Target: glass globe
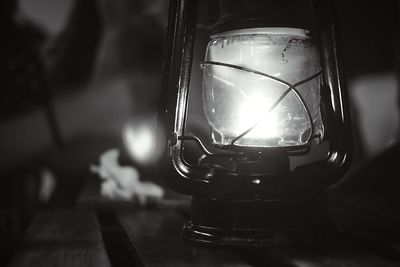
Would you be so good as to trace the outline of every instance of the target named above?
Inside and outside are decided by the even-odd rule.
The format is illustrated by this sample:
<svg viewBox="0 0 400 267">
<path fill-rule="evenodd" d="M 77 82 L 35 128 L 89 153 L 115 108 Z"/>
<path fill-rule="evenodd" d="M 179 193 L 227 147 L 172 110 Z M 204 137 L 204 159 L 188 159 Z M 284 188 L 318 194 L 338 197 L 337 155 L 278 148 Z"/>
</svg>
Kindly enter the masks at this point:
<svg viewBox="0 0 400 267">
<path fill-rule="evenodd" d="M 324 129 L 320 107 L 321 64 L 317 49 L 313 43 L 306 30 L 290 28 L 253 28 L 247 29 L 233 30 L 212 35 L 208 44 L 205 60 L 202 65 L 204 69 L 203 80 L 203 109 L 206 117 L 212 129 L 211 134 L 213 144 L 217 146 L 225 146 L 229 145 L 259 147 L 289 147 L 306 145 L 316 135 L 322 140 Z"/>
</svg>

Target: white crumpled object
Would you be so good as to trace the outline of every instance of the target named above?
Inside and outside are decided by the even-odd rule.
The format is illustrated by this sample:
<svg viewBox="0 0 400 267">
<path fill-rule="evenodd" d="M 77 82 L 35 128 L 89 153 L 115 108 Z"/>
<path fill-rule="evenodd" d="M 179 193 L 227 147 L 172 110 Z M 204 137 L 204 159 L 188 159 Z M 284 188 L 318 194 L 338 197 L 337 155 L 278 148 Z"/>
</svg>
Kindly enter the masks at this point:
<svg viewBox="0 0 400 267">
<path fill-rule="evenodd" d="M 143 182 L 139 180 L 139 173 L 136 168 L 128 166 L 121 166 L 118 161 L 119 153 L 118 149 L 110 149 L 100 155 L 100 165 L 91 165 L 90 170 L 94 173 L 98 174 L 102 180 L 101 189 L 101 195 L 114 199 L 123 200 L 138 200 L 141 205 L 146 204 L 148 199 L 158 199 L 163 197 L 165 191 L 161 187 L 151 182 Z"/>
</svg>

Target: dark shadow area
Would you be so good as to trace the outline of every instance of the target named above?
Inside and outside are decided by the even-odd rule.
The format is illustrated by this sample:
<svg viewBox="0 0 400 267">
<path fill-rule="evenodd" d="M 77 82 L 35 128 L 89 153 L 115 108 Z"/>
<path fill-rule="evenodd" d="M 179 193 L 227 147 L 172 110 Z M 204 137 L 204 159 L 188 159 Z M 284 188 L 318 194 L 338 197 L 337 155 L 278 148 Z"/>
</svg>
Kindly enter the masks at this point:
<svg viewBox="0 0 400 267">
<path fill-rule="evenodd" d="M 144 266 L 136 252 L 134 247 L 130 244 L 129 240 L 120 223 L 116 215 L 111 211 L 104 211 L 98 213 L 98 218 L 100 225 L 102 235 L 107 253 L 111 262 L 112 266 Z"/>
<path fill-rule="evenodd" d="M 97 210 L 90 205 L 84 206 L 80 200 L 87 189 L 100 198 L 102 180 L 89 170 L 91 165 L 99 163 L 99 155 L 113 147 L 120 152 L 119 164 L 133 167 L 140 173 L 140 179 L 164 186 L 153 164 L 161 152 L 141 159 L 143 141 L 135 130 L 144 124 L 151 133 L 156 133 L 155 119 L 159 103 L 163 51 L 168 12 L 168 0 L 68 0 L 27 2 L 20 0 L 2 0 L 0 6 L 0 259 L 0 265 L 7 263 L 21 240 L 34 215 L 40 210 L 75 209 Z M 355 1 L 335 0 L 335 4 L 340 41 L 349 90 L 354 150 L 353 164 L 346 177 L 329 191 L 329 203 L 332 215 L 339 229 L 355 246 L 398 262 L 399 258 L 400 188 L 398 163 L 400 159 L 400 118 L 399 65 L 400 60 L 399 21 L 400 7 L 398 1 Z M 113 266 L 144 266 L 126 236 L 117 216 L 111 210 L 97 215 L 108 256 Z M 164 198 L 185 201 L 183 208 L 173 203 L 180 217 L 190 218 L 186 198 L 167 189 Z M 258 266 L 262 252 L 238 251 L 238 255 L 251 265 Z M 201 99 L 196 99 L 190 106 L 203 112 Z M 202 134 L 202 122 L 195 121 L 194 126 Z M 51 8 L 58 4 L 69 8 L 64 10 Z M 199 26 L 201 35 L 205 24 L 201 20 Z M 131 204 L 129 200 L 120 205 L 125 207 Z M 198 83 L 201 73 L 192 79 Z M 216 10 L 202 11 L 215 15 Z M 208 41 L 209 36 L 203 35 L 203 39 Z M 205 56 L 196 54 L 197 59 Z M 61 14 L 51 14 L 55 10 Z"/>
</svg>

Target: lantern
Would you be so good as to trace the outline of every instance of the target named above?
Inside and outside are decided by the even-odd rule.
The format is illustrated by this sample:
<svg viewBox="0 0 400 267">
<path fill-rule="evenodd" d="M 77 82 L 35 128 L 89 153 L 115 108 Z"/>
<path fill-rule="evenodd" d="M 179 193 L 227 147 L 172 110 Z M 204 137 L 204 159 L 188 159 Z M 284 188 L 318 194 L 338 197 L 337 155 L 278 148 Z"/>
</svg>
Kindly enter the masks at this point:
<svg viewBox="0 0 400 267">
<path fill-rule="evenodd" d="M 184 227 L 183 236 L 190 241 L 223 245 L 237 245 L 276 246 L 321 239 L 331 235 L 333 227 L 324 205 L 324 193 L 327 187 L 341 178 L 348 167 L 351 153 L 351 145 L 348 114 L 347 94 L 342 76 L 338 50 L 329 2 L 305 0 L 248 0 L 225 0 L 215 1 L 171 0 L 162 81 L 162 105 L 159 118 L 168 140 L 165 146 L 165 158 L 159 163 L 165 182 L 175 191 L 192 196 L 190 220 Z"/>
</svg>

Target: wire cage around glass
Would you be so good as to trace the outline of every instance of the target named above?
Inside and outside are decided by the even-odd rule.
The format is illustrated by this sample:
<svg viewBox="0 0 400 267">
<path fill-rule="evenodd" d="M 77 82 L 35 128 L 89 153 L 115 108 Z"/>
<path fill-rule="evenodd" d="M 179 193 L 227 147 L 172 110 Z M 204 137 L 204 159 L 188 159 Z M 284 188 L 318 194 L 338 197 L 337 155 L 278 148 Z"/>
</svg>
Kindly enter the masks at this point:
<svg viewBox="0 0 400 267">
<path fill-rule="evenodd" d="M 305 30 L 290 28 L 257 28 L 234 30 L 212 35 L 207 48 L 206 60 L 200 64 L 204 67 L 203 90 L 203 102 L 204 112 L 212 129 L 213 144 L 223 146 L 276 147 L 294 147 L 307 145 L 315 136 L 322 140 L 323 126 L 319 107 L 320 97 L 320 77 L 322 73 L 318 54 L 315 47 L 309 39 Z"/>
<path fill-rule="evenodd" d="M 165 181 L 173 190 L 193 196 L 190 220 L 184 228 L 184 236 L 191 241 L 224 245 L 263 245 L 272 246 L 319 239 L 332 233 L 333 228 L 322 202 L 324 189 L 342 176 L 348 167 L 351 153 L 351 144 L 348 117 L 347 94 L 342 77 L 329 1 L 290 0 L 265 2 L 260 0 L 244 1 L 222 0 L 218 3 L 214 1 L 198 1 L 171 0 L 163 70 L 162 91 L 163 104 L 160 110 L 160 123 L 169 138 L 165 148 L 165 158 L 159 164 Z M 288 4 L 298 7 L 295 12 L 288 12 L 286 8 Z"/>
</svg>

